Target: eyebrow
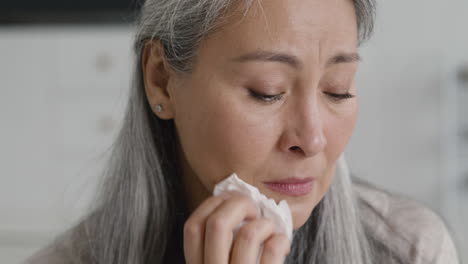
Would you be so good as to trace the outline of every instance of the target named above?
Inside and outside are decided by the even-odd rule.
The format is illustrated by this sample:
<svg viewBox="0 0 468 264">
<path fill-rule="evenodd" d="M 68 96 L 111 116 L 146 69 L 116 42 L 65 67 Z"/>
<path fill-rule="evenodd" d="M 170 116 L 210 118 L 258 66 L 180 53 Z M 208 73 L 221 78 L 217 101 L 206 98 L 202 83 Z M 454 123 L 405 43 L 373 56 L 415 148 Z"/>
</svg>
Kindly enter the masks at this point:
<svg viewBox="0 0 468 264">
<path fill-rule="evenodd" d="M 297 70 L 302 68 L 302 64 L 298 57 L 290 54 L 283 53 L 279 53 L 268 51 L 256 51 L 249 53 L 245 54 L 233 59 L 234 61 L 239 62 L 257 61 L 272 62 L 276 62 L 283 63 Z M 361 57 L 357 52 L 351 53 L 340 52 L 334 56 L 327 60 L 326 65 L 327 67 L 338 64 L 345 63 L 352 63 L 361 61 Z"/>
</svg>

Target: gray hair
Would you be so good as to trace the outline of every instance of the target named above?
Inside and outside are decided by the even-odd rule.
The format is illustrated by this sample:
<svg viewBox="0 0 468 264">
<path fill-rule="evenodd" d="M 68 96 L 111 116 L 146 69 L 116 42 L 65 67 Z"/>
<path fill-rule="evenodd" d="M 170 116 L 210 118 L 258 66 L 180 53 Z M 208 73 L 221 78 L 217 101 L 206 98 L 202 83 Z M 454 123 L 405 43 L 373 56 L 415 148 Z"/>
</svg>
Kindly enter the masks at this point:
<svg viewBox="0 0 468 264">
<path fill-rule="evenodd" d="M 179 72 L 189 73 L 192 68 L 197 47 L 201 40 L 216 29 L 226 12 L 235 5 L 244 3 L 248 9 L 254 0 L 146 0 L 142 9 L 134 45 L 135 57 L 135 67 L 129 101 L 122 128 L 112 148 L 99 201 L 92 213 L 79 225 L 86 230 L 86 242 L 76 247 L 90 263 L 137 264 L 150 263 L 174 263 L 183 262 L 181 228 L 187 216 L 182 191 L 178 189 L 181 184 L 181 174 L 179 170 L 178 153 L 179 145 L 173 121 L 162 120 L 155 117 L 148 104 L 145 96 L 141 64 L 142 54 L 145 44 L 154 39 L 159 40 L 163 47 L 165 58 L 171 67 Z M 376 260 L 383 254 L 359 217 L 357 200 L 352 190 L 352 183 L 348 177 L 337 176 L 322 200 L 317 206 L 305 224 L 295 232 L 292 250 L 286 263 L 357 264 L 384 263 Z M 368 39 L 373 30 L 375 11 L 375 0 L 353 0 L 356 14 L 360 43 Z"/>
<path fill-rule="evenodd" d="M 247 11 L 255 0 L 184 0 L 147 0 L 142 9 L 141 20 L 135 42 L 135 53 L 139 55 L 145 43 L 150 39 L 156 38 L 161 41 L 164 48 L 166 58 L 172 67 L 180 72 L 188 72 L 191 68 L 198 43 L 211 32 L 215 30 L 222 20 L 223 15 L 227 14 L 226 10 L 233 6 L 244 3 Z M 358 40 L 360 44 L 370 37 L 373 31 L 375 16 L 375 5 L 374 0 L 353 0 L 357 20 L 358 34 Z"/>
</svg>

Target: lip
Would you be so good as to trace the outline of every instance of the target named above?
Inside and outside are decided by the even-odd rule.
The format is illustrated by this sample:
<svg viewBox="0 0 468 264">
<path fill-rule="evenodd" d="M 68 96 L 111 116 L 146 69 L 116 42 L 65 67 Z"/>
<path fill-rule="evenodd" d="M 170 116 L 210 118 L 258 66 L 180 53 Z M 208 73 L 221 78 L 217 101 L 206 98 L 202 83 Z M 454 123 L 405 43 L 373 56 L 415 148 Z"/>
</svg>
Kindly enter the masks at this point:
<svg viewBox="0 0 468 264">
<path fill-rule="evenodd" d="M 302 196 L 307 194 L 311 191 L 313 186 L 314 178 L 287 178 L 287 179 L 264 182 L 264 185 L 268 188 L 273 191 L 284 195 L 293 196 Z"/>
</svg>

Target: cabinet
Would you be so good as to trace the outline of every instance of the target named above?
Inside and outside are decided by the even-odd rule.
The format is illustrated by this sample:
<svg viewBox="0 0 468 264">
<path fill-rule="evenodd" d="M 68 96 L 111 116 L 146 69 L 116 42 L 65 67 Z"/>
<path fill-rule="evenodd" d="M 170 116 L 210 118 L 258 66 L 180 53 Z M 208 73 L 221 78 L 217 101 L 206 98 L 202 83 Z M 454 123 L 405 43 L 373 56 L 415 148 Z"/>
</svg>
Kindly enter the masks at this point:
<svg viewBox="0 0 468 264">
<path fill-rule="evenodd" d="M 443 88 L 445 92 L 444 103 L 444 123 L 443 121 L 444 132 L 441 142 L 443 149 L 444 165 L 446 178 L 441 182 L 443 187 L 444 213 L 452 228 L 453 233 L 459 247 L 459 252 L 463 260 L 468 260 L 468 157 L 468 59 L 464 61 L 457 60 L 447 66 L 445 84 Z"/>
</svg>

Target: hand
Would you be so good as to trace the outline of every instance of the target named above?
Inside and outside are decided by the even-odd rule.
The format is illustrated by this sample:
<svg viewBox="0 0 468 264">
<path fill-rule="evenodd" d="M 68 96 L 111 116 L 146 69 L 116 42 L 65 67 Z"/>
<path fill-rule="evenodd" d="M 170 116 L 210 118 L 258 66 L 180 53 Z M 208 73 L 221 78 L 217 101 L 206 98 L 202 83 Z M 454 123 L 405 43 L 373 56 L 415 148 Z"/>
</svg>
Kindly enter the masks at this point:
<svg viewBox="0 0 468 264">
<path fill-rule="evenodd" d="M 237 193 L 229 193 L 231 194 L 211 197 L 206 200 L 193 212 L 184 225 L 184 251 L 186 263 L 191 264 L 256 264 L 259 257 L 261 264 L 282 264 L 290 249 L 290 242 L 286 235 L 274 233 L 274 225 L 272 221 L 257 216 L 257 209 L 252 201 L 247 197 Z M 243 220 L 248 222 L 238 230 L 234 237 L 233 232 Z M 261 246 L 263 246 L 263 250 L 259 256 Z"/>
</svg>

